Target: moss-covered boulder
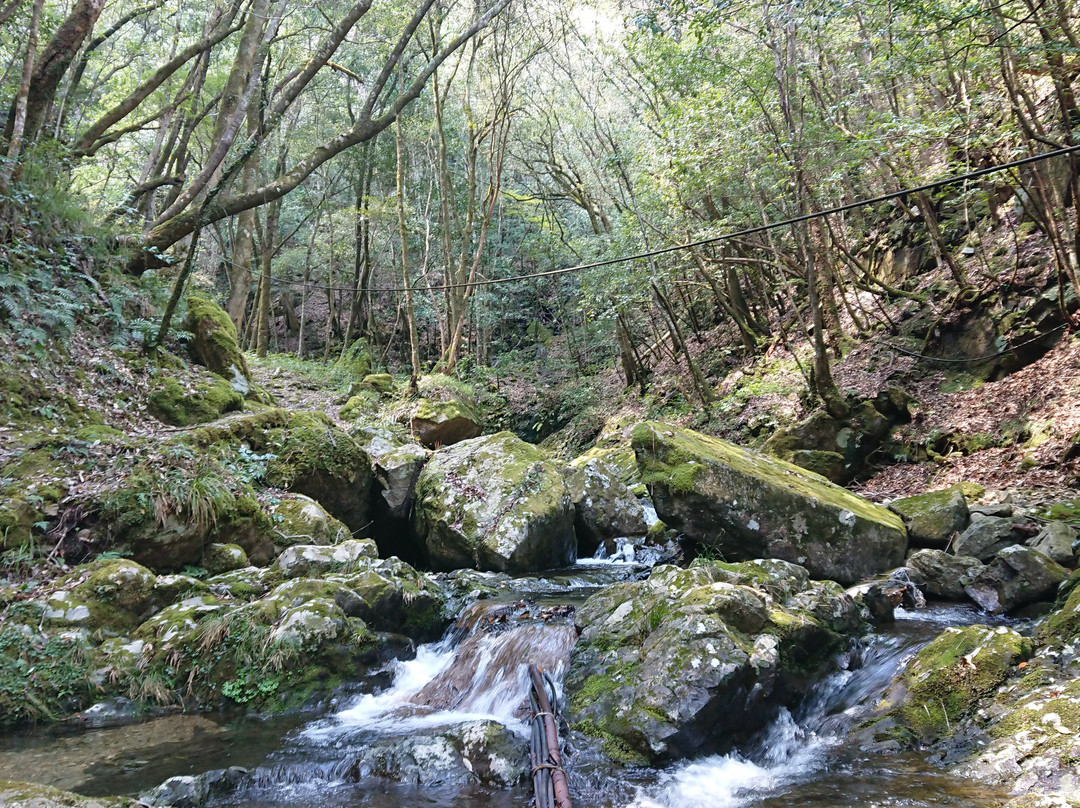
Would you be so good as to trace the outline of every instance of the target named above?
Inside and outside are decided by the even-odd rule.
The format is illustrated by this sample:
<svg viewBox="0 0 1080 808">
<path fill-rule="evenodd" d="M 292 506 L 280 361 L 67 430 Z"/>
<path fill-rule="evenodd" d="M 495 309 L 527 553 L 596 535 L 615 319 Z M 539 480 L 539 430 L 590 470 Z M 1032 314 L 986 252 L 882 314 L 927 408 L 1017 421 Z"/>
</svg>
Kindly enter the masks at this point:
<svg viewBox="0 0 1080 808">
<path fill-rule="evenodd" d="M 967 599 L 964 587 L 970 583 L 973 577 L 984 565 L 976 558 L 965 556 L 956 556 L 937 549 L 925 548 L 914 553 L 906 560 L 906 566 L 918 573 L 923 591 L 930 598 L 960 601 Z"/>
<path fill-rule="evenodd" d="M 42 785 L 8 780 L 0 780 L 0 804 L 6 808 L 136 808 L 140 803 L 135 800 L 123 797 L 88 797 Z"/>
<path fill-rule="evenodd" d="M 156 576 L 151 571 L 136 562 L 125 559 L 101 559 L 82 565 L 56 583 L 57 589 L 46 600 L 43 618 L 46 625 L 53 627 L 77 627 L 107 634 L 123 633 L 136 627 L 151 609 Z"/>
<path fill-rule="evenodd" d="M 29 547 L 32 542 L 31 536 L 34 524 L 41 520 L 41 514 L 37 509 L 30 505 L 24 497 L 18 496 L 9 496 L 5 494 L 4 501 L 0 502 L 0 550 L 17 549 L 25 546 Z"/>
<path fill-rule="evenodd" d="M 368 523 L 369 499 L 372 480 L 370 459 L 353 438 L 335 426 L 323 413 L 293 412 L 288 414 L 286 426 L 268 431 L 265 446 L 273 455 L 267 466 L 266 480 L 273 485 L 311 497 L 353 531 L 361 531 Z"/>
<path fill-rule="evenodd" d="M 249 560 L 243 548 L 236 544 L 211 543 L 204 548 L 201 565 L 209 574 L 214 575 L 228 572 L 249 566 Z"/>
<path fill-rule="evenodd" d="M 880 714 L 860 730 L 861 737 L 871 743 L 882 735 L 911 744 L 930 744 L 950 737 L 979 706 L 1011 677 L 1018 676 L 1033 653 L 1033 641 L 1006 627 L 991 628 L 976 625 L 959 628 L 948 628 L 939 637 L 919 651 L 908 665 L 899 673 L 879 706 Z"/>
<path fill-rule="evenodd" d="M 622 583 L 604 588 L 579 608 L 574 619 L 580 633 L 566 679 L 567 719 L 575 729 L 600 739 L 607 754 L 624 762 L 649 762 L 733 747 L 767 724 L 781 703 L 807 692 L 818 674 L 832 666 L 835 654 L 846 646 L 845 632 L 861 627 L 856 604 L 836 583 L 810 582 L 806 570 L 777 560 L 738 564 L 696 563 L 690 568 L 656 567 L 647 581 Z"/>
<path fill-rule="evenodd" d="M 422 445 L 432 448 L 447 446 L 479 436 L 483 430 L 483 418 L 468 387 L 462 383 L 448 377 L 437 374 L 423 377 L 418 382 L 420 398 L 411 405 L 401 419 L 403 423 L 407 423 L 413 435 Z"/>
<path fill-rule="evenodd" d="M 319 503 L 309 497 L 298 494 L 290 494 L 283 497 L 270 507 L 270 517 L 275 545 L 282 549 L 298 545 L 334 545 L 351 538 L 351 533 L 343 523 L 329 514 Z"/>
<path fill-rule="evenodd" d="M 173 378 L 160 378 L 155 381 L 147 398 L 147 409 L 152 416 L 167 424 L 175 426 L 186 426 L 216 420 L 226 413 L 243 409 L 244 396 L 224 379 L 214 378 L 206 382 L 185 386 Z"/>
<path fill-rule="evenodd" d="M 417 480 L 414 527 L 426 547 L 433 569 L 448 570 L 468 567 L 500 571 L 532 571 L 568 565 L 576 559 L 572 504 L 559 467 L 542 451 L 507 432 L 469 440 L 434 453 Z"/>
<path fill-rule="evenodd" d="M 571 461 L 566 480 L 575 509 L 575 528 L 579 545 L 579 554 L 591 557 L 600 545 L 613 538 L 644 535 L 647 530 L 641 503 L 622 479 L 624 470 L 605 461 L 611 453 L 589 452 Z"/>
<path fill-rule="evenodd" d="M 427 576 L 400 560 L 393 558 L 369 562 L 356 571 L 339 576 L 332 576 L 332 580 L 340 580 L 359 595 L 361 604 L 355 614 L 371 626 L 373 630 L 404 635 L 420 641 L 436 640 L 445 628 L 450 616 L 446 614 L 447 597 L 440 586 Z"/>
<path fill-rule="evenodd" d="M 392 393 L 394 389 L 394 381 L 392 376 L 388 373 L 373 373 L 365 376 L 362 380 L 362 385 L 382 395 L 388 395 Z"/>
<path fill-rule="evenodd" d="M 277 570 L 286 578 L 311 577 L 319 577 L 332 572 L 346 572 L 360 566 L 363 560 L 378 558 L 377 544 L 367 539 L 350 539 L 332 546 L 310 545 L 295 545 L 285 550 L 274 562 L 273 568 Z"/>
<path fill-rule="evenodd" d="M 775 432 L 762 447 L 763 452 L 823 476 L 835 483 L 842 484 L 849 482 L 865 467 L 866 459 L 888 435 L 893 424 L 909 420 L 906 396 L 899 389 L 891 389 L 872 401 L 864 401 L 853 405 L 845 418 L 837 419 L 820 409 L 801 423 Z"/>
<path fill-rule="evenodd" d="M 235 326 L 225 310 L 206 298 L 192 296 L 188 299 L 186 316 L 182 327 L 193 335 L 188 346 L 196 361 L 230 382 L 236 390 L 245 395 L 251 390 L 251 376 L 245 358 L 240 350 Z"/>
<path fill-rule="evenodd" d="M 661 423 L 645 422 L 634 428 L 631 441 L 660 519 L 695 541 L 720 551 L 726 559 L 779 558 L 805 566 L 815 578 L 826 578 L 849 584 L 900 565 L 908 542 L 899 516 L 796 466 L 737 447 L 725 441 Z"/>
<path fill-rule="evenodd" d="M 1052 521 L 1043 526 L 1039 533 L 1029 541 L 1029 546 L 1048 556 L 1057 563 L 1070 568 L 1076 568 L 1077 556 L 1076 550 L 1078 535 L 1078 531 L 1076 527 L 1060 521 Z"/>
<path fill-rule="evenodd" d="M 903 519 L 911 544 L 918 547 L 945 549 L 956 533 L 965 529 L 968 525 L 969 515 L 966 500 L 959 487 L 893 500 L 887 507 Z"/>
<path fill-rule="evenodd" d="M 983 609 L 994 614 L 1014 611 L 1026 605 L 1053 600 L 1058 587 L 1068 576 L 1068 570 L 1038 551 L 1028 547 L 1014 545 L 1001 550 L 990 563 L 976 572 L 965 587 L 965 593 Z"/>
<path fill-rule="evenodd" d="M 370 348 L 364 339 L 358 339 L 343 353 L 335 363 L 335 367 L 348 373 L 358 381 L 363 379 L 372 373 L 374 361 Z"/>
<path fill-rule="evenodd" d="M 258 599 L 238 603 L 234 598 L 205 595 L 188 598 L 162 610 L 138 627 L 134 638 L 146 643 L 141 664 L 145 674 L 209 707 L 242 705 L 271 712 L 298 707 L 327 694 L 345 681 L 360 678 L 372 663 L 379 662 L 377 638 L 355 613 L 360 597 L 342 584 L 321 580 L 297 579 L 285 582 Z"/>
</svg>

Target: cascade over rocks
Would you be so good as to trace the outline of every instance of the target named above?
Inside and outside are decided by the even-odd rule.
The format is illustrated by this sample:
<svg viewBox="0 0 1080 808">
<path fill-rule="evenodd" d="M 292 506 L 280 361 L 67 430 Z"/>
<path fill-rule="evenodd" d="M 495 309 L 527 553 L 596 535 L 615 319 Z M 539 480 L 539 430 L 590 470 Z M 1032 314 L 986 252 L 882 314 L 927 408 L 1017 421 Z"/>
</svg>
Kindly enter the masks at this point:
<svg viewBox="0 0 1080 808">
<path fill-rule="evenodd" d="M 524 572 L 568 565 L 576 559 L 572 504 L 560 468 L 542 451 L 506 431 L 495 435 L 472 439 L 435 452 L 417 480 L 414 528 L 425 544 L 432 569 L 449 570 L 468 567 L 484 570 Z"/>
<path fill-rule="evenodd" d="M 908 538 L 899 516 L 794 465 L 748 451 L 725 441 L 661 423 L 647 421 L 634 428 L 631 441 L 660 519 L 695 541 L 718 550 L 728 559 L 777 558 L 804 565 L 812 576 L 851 584 L 902 564 Z"/>
<path fill-rule="evenodd" d="M 766 724 L 780 704 L 807 691 L 816 675 L 833 663 L 833 655 L 846 645 L 844 634 L 862 626 L 856 602 L 835 582 L 810 582 L 806 569 L 778 560 L 763 560 L 736 564 L 695 562 L 689 569 L 665 566 L 655 568 L 648 580 L 611 585 L 591 597 L 577 610 L 575 622 L 580 634 L 566 679 L 567 719 L 577 731 L 602 739 L 605 752 L 623 762 L 645 762 L 688 756 L 705 749 L 722 749 L 743 741 Z"/>
</svg>

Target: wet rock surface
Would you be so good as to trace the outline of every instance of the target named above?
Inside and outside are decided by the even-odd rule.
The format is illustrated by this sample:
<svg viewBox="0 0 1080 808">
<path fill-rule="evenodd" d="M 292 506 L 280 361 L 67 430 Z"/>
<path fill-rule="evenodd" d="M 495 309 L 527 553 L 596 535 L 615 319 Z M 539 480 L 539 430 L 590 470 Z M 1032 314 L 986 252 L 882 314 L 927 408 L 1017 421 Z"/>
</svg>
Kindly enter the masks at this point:
<svg viewBox="0 0 1080 808">
<path fill-rule="evenodd" d="M 805 689 L 818 671 L 828 666 L 845 641 L 843 633 L 861 626 L 857 606 L 837 583 L 809 582 L 806 569 L 777 560 L 738 564 L 696 563 L 690 568 L 657 567 L 648 580 L 609 586 L 580 606 L 574 619 L 581 633 L 566 680 L 568 721 L 579 731 L 599 739 L 610 756 L 623 761 L 651 761 L 690 755 L 701 749 L 723 747 L 761 728 L 784 699 Z"/>
</svg>

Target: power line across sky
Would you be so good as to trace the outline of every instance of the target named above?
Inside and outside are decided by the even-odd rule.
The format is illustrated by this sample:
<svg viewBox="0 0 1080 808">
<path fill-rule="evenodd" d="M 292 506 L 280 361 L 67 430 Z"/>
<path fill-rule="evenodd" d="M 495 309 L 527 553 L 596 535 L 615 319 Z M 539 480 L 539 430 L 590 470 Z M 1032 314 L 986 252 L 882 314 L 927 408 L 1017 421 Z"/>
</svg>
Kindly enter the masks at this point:
<svg viewBox="0 0 1080 808">
<path fill-rule="evenodd" d="M 906 196 L 930 191 L 980 178 L 988 175 L 1071 154 L 1080 151 L 1080 144 L 1067 147 L 976 170 L 865 199 L 775 222 L 758 225 L 698 240 L 656 249 L 573 266 L 500 278 L 479 279 L 472 282 L 413 287 L 412 291 L 439 291 L 497 285 L 574 273 L 620 263 L 656 257 L 670 253 L 743 237 L 897 199 Z M 371 293 L 399 293 L 409 291 L 404 287 L 362 287 L 313 284 L 309 282 L 305 287 L 327 291 L 341 291 Z M 305 286 L 304 281 L 289 281 L 270 279 L 274 284 L 290 286 Z"/>
</svg>

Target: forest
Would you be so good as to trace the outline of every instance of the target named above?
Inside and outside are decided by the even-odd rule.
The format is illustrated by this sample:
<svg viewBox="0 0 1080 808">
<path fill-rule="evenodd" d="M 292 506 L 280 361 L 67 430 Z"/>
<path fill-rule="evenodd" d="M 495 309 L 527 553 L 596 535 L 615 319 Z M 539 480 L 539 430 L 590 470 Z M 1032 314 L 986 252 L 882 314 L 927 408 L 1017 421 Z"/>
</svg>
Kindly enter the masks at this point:
<svg viewBox="0 0 1080 808">
<path fill-rule="evenodd" d="M 17 807 L 214 806 L 570 805 L 549 786 L 556 770 L 579 806 L 891 805 L 1038 808 L 1078 805 L 1080 560 L 1080 10 L 1065 0 L 319 0 L 0 0 L 0 803 Z M 536 724 L 557 711 L 562 760 Z M 544 674 L 530 706 L 530 663 Z"/>
</svg>

